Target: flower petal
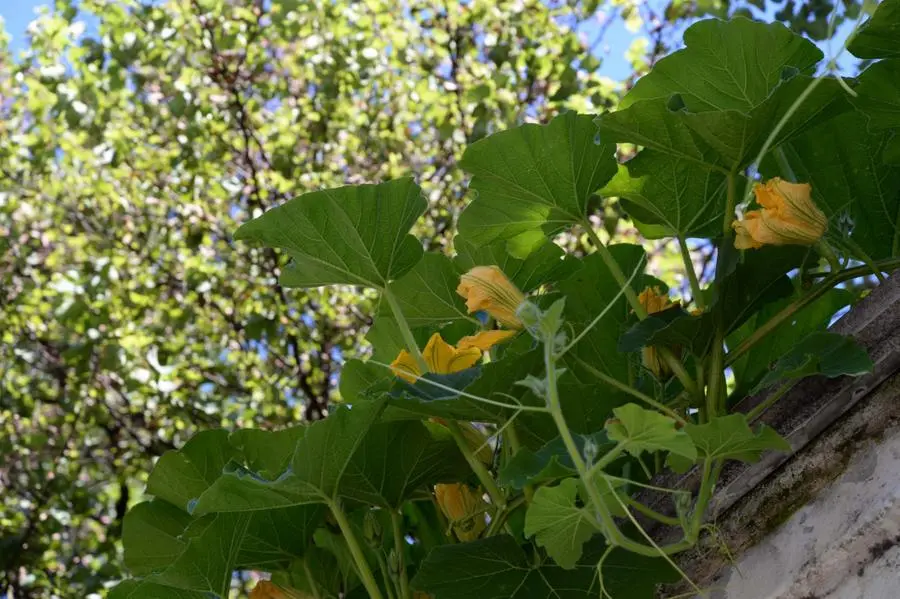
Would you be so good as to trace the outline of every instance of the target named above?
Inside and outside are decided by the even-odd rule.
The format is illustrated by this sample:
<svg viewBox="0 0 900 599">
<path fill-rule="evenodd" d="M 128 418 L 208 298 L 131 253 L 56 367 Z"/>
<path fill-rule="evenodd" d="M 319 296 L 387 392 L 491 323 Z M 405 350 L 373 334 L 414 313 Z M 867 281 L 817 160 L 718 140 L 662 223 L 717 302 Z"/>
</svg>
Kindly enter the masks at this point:
<svg viewBox="0 0 900 599">
<path fill-rule="evenodd" d="M 458 349 L 478 348 L 482 351 L 487 351 L 493 346 L 506 341 L 515 336 L 518 332 L 511 330 L 490 330 L 488 331 L 482 331 L 474 335 L 463 337 L 457 344 Z"/>
</svg>

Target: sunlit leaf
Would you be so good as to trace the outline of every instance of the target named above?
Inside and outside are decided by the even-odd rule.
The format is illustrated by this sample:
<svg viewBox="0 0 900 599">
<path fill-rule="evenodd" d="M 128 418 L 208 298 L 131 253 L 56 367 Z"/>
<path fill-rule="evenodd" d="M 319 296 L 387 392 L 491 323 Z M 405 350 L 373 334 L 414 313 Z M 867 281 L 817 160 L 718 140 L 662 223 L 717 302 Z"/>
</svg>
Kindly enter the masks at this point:
<svg viewBox="0 0 900 599">
<path fill-rule="evenodd" d="M 286 250 L 293 260 L 281 276 L 281 283 L 290 287 L 315 287 L 324 285 L 347 284 L 383 289 L 388 283 L 409 271 L 422 257 L 421 243 L 407 233 L 426 207 L 419 188 L 410 177 L 375 185 L 348 186 L 335 189 L 312 192 L 294 199 L 241 226 L 235 234 L 235 239 L 257 241 L 269 246 Z"/>
</svg>

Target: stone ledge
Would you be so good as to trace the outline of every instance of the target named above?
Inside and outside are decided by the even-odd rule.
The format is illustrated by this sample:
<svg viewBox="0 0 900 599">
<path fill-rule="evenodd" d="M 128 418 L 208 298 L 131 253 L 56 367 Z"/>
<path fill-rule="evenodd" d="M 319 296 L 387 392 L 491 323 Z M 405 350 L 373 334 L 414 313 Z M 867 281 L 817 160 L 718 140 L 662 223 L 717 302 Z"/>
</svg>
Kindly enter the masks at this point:
<svg viewBox="0 0 900 599">
<path fill-rule="evenodd" d="M 791 455 L 768 453 L 758 464 L 728 463 L 710 505 L 709 520 L 717 524 L 719 539 L 704 538 L 696 549 L 681 555 L 678 559 L 688 575 L 701 587 L 709 585 L 729 562 L 719 548 L 723 543 L 737 556 L 755 545 L 820 493 L 842 474 L 856 455 L 900 423 L 900 275 L 899 271 L 858 304 L 830 329 L 853 337 L 869 351 L 875 365 L 872 373 L 863 377 L 831 379 L 816 376 L 805 380 L 757 419 L 774 428 L 791 443 Z M 700 473 L 693 471 L 681 476 L 669 475 L 658 480 L 661 486 L 697 491 Z M 666 496 L 642 496 L 641 500 L 662 513 L 672 513 L 671 503 Z M 745 413 L 766 399 L 766 393 L 743 400 L 735 409 Z M 654 536 L 663 542 L 677 540 L 665 528 L 648 526 Z M 667 598 L 685 592 L 686 588 L 682 586 L 662 594 Z M 874 543 L 890 542 L 873 535 Z M 765 598 L 771 595 L 745 595 Z"/>
</svg>

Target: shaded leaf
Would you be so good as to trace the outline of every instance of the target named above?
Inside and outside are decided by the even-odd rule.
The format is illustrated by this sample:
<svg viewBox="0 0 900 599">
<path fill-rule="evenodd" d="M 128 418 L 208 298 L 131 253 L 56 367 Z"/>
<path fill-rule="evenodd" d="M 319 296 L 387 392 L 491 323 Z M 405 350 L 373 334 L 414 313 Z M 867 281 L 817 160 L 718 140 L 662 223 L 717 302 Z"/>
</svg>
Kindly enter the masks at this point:
<svg viewBox="0 0 900 599">
<path fill-rule="evenodd" d="M 834 314 L 851 303 L 853 296 L 849 291 L 841 289 L 832 289 L 789 319 L 755 344 L 750 350 L 736 360 L 732 365 L 737 385 L 734 394 L 738 398 L 748 393 L 776 360 L 788 352 L 805 337 L 814 331 L 826 329 Z M 734 348 L 766 322 L 790 303 L 791 297 L 767 305 L 726 338 L 727 347 Z"/>
<path fill-rule="evenodd" d="M 415 328 L 455 321 L 463 321 L 478 324 L 474 317 L 468 315 L 464 300 L 456 291 L 462 272 L 451 260 L 442 254 L 428 252 L 409 272 L 389 285 L 389 289 L 394 295 L 409 326 Z M 380 309 L 387 310 L 384 301 Z"/>
<path fill-rule="evenodd" d="M 868 67 L 858 78 L 858 84 L 855 89 L 857 96 L 849 98 L 851 103 L 868 117 L 869 131 L 877 131 L 885 129 L 900 128 L 900 59 L 880 61 Z M 898 22 L 900 22 L 900 11 L 898 11 Z"/>
<path fill-rule="evenodd" d="M 452 438 L 436 439 L 422 423 L 417 421 L 406 421 L 378 424 L 372 427 L 349 463 L 341 485 L 341 495 L 365 503 L 395 510 L 416 490 L 432 486 L 436 483 L 457 481 L 465 478 L 471 471 Z"/>
<path fill-rule="evenodd" d="M 600 540 L 589 542 L 584 549 L 584 558 L 574 569 L 568 570 L 546 562 L 535 565 L 512 537 L 503 534 L 471 543 L 437 547 L 428 556 L 411 583 L 414 589 L 429 593 L 436 599 L 545 599 L 549 597 L 564 597 L 568 599 L 583 599 L 597 597 L 599 593 L 596 564 L 607 548 Z M 617 599 L 653 599 L 657 584 L 677 580 L 677 574 L 661 559 L 647 558 L 616 549 L 605 559 L 603 572 L 606 591 Z"/>
<path fill-rule="evenodd" d="M 501 485 L 520 489 L 529 484 L 536 484 L 574 475 L 576 471 L 566 448 L 561 438 L 557 437 L 536 451 L 524 448 L 517 452 L 509 462 L 500 470 L 498 479 Z M 584 444 L 588 440 L 594 443 L 600 455 L 612 448 L 613 444 L 608 440 L 604 431 L 600 431 L 591 435 L 573 435 L 574 439 L 579 451 L 583 453 Z"/>
<path fill-rule="evenodd" d="M 620 197 L 624 208 L 635 221 L 656 227 L 640 227 L 647 238 L 657 238 L 677 236 L 690 237 L 713 237 L 720 233 L 725 204 L 726 178 L 723 173 L 709 169 L 690 161 L 653 150 L 643 150 L 625 164 L 619 166 L 618 172 L 601 191 L 603 195 Z"/>
<path fill-rule="evenodd" d="M 852 338 L 829 332 L 814 332 L 806 337 L 789 352 L 777 361 L 774 367 L 762 380 L 753 391 L 756 392 L 784 379 L 796 379 L 815 374 L 821 374 L 830 378 L 841 376 L 858 376 L 871 372 L 874 364 L 865 349 L 859 346 Z"/>
<path fill-rule="evenodd" d="M 883 0 L 878 6 L 873 14 L 860 28 L 849 44 L 848 49 L 851 53 L 859 58 L 895 58 L 900 57 L 900 49 L 896 41 L 900 38 L 900 0 Z"/>
</svg>

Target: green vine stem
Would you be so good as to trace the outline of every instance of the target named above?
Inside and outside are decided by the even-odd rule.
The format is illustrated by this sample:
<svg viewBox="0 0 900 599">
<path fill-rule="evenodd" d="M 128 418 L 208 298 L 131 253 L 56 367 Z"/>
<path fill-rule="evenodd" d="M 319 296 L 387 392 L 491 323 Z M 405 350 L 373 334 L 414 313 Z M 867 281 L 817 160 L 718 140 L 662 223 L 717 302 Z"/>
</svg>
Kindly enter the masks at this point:
<svg viewBox="0 0 900 599">
<path fill-rule="evenodd" d="M 397 577 L 399 578 L 399 593 L 400 599 L 411 599 L 408 576 L 404 557 L 403 536 L 401 528 L 402 515 L 397 511 L 391 510 L 391 517 L 395 551 L 397 557 L 398 569 Z"/>
<path fill-rule="evenodd" d="M 516 428 L 515 422 L 507 422 L 508 425 L 504 431 L 510 446 L 513 456 L 519 453 L 522 446 Z M 533 498 L 534 489 L 532 484 L 527 484 L 522 488 L 526 503 L 530 504 Z"/>
<path fill-rule="evenodd" d="M 557 383 L 558 374 L 553 353 L 552 340 L 544 339 L 544 348 L 548 407 L 563 442 L 580 478 L 596 514 L 601 519 L 597 523 L 610 545 L 619 546 L 631 552 L 650 557 L 658 557 L 662 555 L 668 555 L 682 551 L 690 546 L 685 540 L 663 547 L 648 546 L 628 538 L 620 530 L 607 506 L 599 495 L 591 473 L 580 453 L 562 412 Z M 618 455 L 615 448 L 601 459 L 602 464 L 610 462 Z"/>
<path fill-rule="evenodd" d="M 505 505 L 505 500 L 495 483 L 491 475 L 477 457 L 473 455 L 469 446 L 458 425 L 455 421 L 447 420 L 446 425 L 454 439 L 459 449 L 498 509 Z M 388 288 L 383 288 L 383 296 L 388 303 L 408 350 L 414 357 L 422 373 L 426 373 L 430 370 L 424 358 L 406 319 L 396 299 Z"/>
<path fill-rule="evenodd" d="M 615 259 L 604 244 L 588 221 L 583 221 L 582 225 L 593 244 L 624 294 L 632 309 L 640 320 L 646 319 L 648 315 Z M 681 383 L 683 387 L 694 395 L 699 396 L 700 390 L 682 364 L 668 348 L 660 346 L 657 349 L 660 356 L 666 363 Z"/>
<path fill-rule="evenodd" d="M 881 261 L 870 266 L 856 267 L 840 271 L 836 273 L 812 273 L 813 277 L 826 277 L 807 294 L 788 305 L 756 330 L 728 353 L 725 359 L 725 366 L 729 366 L 761 340 L 802 309 L 819 298 L 836 285 L 842 282 L 871 274 L 873 266 L 877 271 L 900 268 L 900 257 Z"/>
<path fill-rule="evenodd" d="M 372 551 L 375 553 L 379 568 L 381 572 L 382 579 L 388 599 L 396 599 L 395 593 L 391 588 L 396 586 L 392 582 L 388 566 L 383 554 L 384 552 L 380 549 Z"/>
<path fill-rule="evenodd" d="M 484 465 L 472 452 L 457 422 L 452 420 L 446 420 L 445 424 L 456 442 L 461 452 L 469 465 L 491 498 L 492 502 L 498 510 L 503 509 L 506 503 L 505 498 L 497 486 L 493 478 Z"/>
<path fill-rule="evenodd" d="M 426 374 L 430 370 L 420 350 L 413 334 L 403 314 L 398 302 L 389 288 L 385 287 L 382 292 L 382 297 L 387 301 L 399 328 L 405 344 L 408 350 L 414 358 L 421 372 Z"/>
<path fill-rule="evenodd" d="M 691 255 L 687 243 L 686 239 L 683 235 L 679 235 L 677 239 L 682 258 L 691 289 L 692 293 L 692 299 L 697 308 L 701 310 L 705 310 L 705 302 L 698 277 L 696 273 Z"/>
<path fill-rule="evenodd" d="M 357 571 L 364 586 L 371 599 L 383 599 L 383 596 L 373 575 L 362 549 L 349 521 L 338 500 L 327 500 L 327 504 L 331 511 L 340 529 L 347 544 L 356 566 Z"/>
<path fill-rule="evenodd" d="M 752 422 L 773 405 L 791 389 L 796 385 L 796 380 L 792 380 L 785 383 L 772 393 L 763 401 L 746 414 L 747 421 Z"/>
<path fill-rule="evenodd" d="M 313 575 L 308 563 L 308 561 L 305 556 L 302 560 L 304 571 L 307 578 L 312 595 L 313 599 L 321 599 L 321 594 L 320 594 L 318 585 Z"/>
<path fill-rule="evenodd" d="M 614 378 L 604 373 L 593 366 L 583 359 L 577 356 L 573 356 L 574 360 L 581 366 L 592 374 L 596 378 L 613 387 L 658 410 L 677 421 L 679 424 L 683 425 L 687 422 L 682 416 L 669 407 L 659 402 L 653 398 Z"/>
</svg>

